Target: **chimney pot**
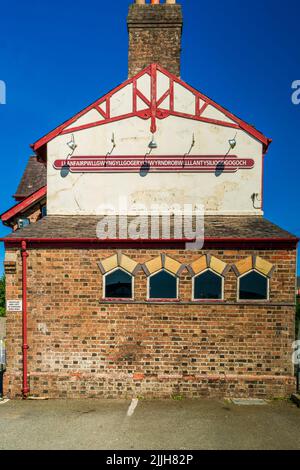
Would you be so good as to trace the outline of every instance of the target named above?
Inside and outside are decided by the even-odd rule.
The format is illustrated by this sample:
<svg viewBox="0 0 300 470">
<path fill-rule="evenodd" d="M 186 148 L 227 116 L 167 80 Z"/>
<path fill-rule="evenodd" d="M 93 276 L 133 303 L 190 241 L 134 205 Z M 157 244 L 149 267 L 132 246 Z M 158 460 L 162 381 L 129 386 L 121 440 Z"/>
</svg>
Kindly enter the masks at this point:
<svg viewBox="0 0 300 470">
<path fill-rule="evenodd" d="M 141 5 L 147 4 L 146 3 L 146 1 L 144 0 L 135 0 L 135 3 Z M 165 0 L 166 4 L 176 4 L 176 0 Z M 151 4 L 160 4 L 160 0 L 151 0 Z"/>
</svg>

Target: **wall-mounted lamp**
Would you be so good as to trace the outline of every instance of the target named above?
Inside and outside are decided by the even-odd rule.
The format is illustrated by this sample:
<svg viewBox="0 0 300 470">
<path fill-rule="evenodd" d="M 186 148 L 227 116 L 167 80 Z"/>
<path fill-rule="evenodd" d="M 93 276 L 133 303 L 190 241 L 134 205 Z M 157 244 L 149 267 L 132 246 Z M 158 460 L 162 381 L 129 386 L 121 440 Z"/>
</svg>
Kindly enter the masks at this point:
<svg viewBox="0 0 300 470">
<path fill-rule="evenodd" d="M 107 151 L 106 157 L 111 156 L 113 152 L 116 147 L 115 135 L 113 132 L 111 140 L 112 146 L 111 150 L 108 153 Z M 105 161 L 105 166 L 106 164 L 106 159 Z"/>
<path fill-rule="evenodd" d="M 74 135 L 72 134 L 71 140 L 68 142 L 67 143 L 68 147 L 72 150 L 73 153 L 77 147 L 76 143 L 75 142 Z"/>
<path fill-rule="evenodd" d="M 191 148 L 193 148 L 194 147 L 196 142 L 195 138 L 195 134 L 193 132 L 192 141 Z"/>
<path fill-rule="evenodd" d="M 233 149 L 236 147 L 237 143 L 235 138 L 229 140 L 229 144 L 232 150 Z"/>
<path fill-rule="evenodd" d="M 156 143 L 154 134 L 153 133 L 152 139 L 148 146 L 151 150 L 156 149 L 158 148 L 158 144 Z"/>
<path fill-rule="evenodd" d="M 184 153 L 183 162 L 183 167 L 185 167 L 185 157 L 189 155 L 190 155 L 191 152 L 194 147 L 196 142 L 194 133 L 193 132 L 191 145 L 187 153 L 185 155 Z"/>
<path fill-rule="evenodd" d="M 68 165 L 69 160 L 72 156 L 77 147 L 76 143 L 75 142 L 74 136 L 72 133 L 71 139 L 68 143 L 67 141 L 67 145 L 71 151 L 68 155 L 66 159 L 66 162 L 61 171 L 61 175 L 62 177 L 66 177 L 69 173 L 69 163 Z"/>
</svg>

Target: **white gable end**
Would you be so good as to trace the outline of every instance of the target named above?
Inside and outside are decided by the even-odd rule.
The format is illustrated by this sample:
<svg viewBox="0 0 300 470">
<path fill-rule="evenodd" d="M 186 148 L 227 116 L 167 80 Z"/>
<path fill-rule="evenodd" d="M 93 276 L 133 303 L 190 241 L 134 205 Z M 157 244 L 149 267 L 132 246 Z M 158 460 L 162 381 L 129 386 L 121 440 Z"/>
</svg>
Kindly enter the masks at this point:
<svg viewBox="0 0 300 470">
<path fill-rule="evenodd" d="M 104 204 L 117 206 L 120 197 L 125 197 L 129 204 L 138 202 L 150 205 L 155 203 L 203 205 L 207 213 L 226 214 L 262 214 L 261 208 L 253 199 L 253 194 L 259 202 L 262 192 L 262 164 L 263 142 L 254 135 L 250 135 L 251 128 L 243 128 L 239 120 L 208 99 L 162 69 L 151 66 L 116 90 L 96 102 L 84 112 L 76 116 L 47 143 L 48 165 L 48 214 L 98 214 Z M 190 161 L 206 158 L 215 160 L 215 168 L 207 167 L 188 172 L 184 162 L 176 171 L 162 169 L 142 176 L 137 169 L 120 171 L 117 160 L 129 156 L 148 160 L 167 156 Z M 72 134 L 77 147 L 70 159 L 88 158 L 96 157 L 103 166 L 109 163 L 107 168 L 70 170 L 67 175 L 60 172 L 55 162 L 65 160 L 70 152 L 68 143 Z M 148 149 L 153 134 L 158 148 Z M 233 171 L 221 167 L 229 158 Z M 228 143 L 233 139 L 237 141 L 233 150 Z M 242 159 L 240 168 L 235 168 L 235 161 Z"/>
</svg>

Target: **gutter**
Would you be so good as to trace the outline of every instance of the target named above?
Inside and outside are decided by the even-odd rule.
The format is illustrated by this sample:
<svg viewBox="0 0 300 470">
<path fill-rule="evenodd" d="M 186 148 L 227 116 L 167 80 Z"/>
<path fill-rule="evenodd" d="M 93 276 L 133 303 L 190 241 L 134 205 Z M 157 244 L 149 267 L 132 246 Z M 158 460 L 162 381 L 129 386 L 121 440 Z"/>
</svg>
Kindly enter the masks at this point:
<svg viewBox="0 0 300 470">
<path fill-rule="evenodd" d="M 33 243 L 82 243 L 101 244 L 118 243 L 122 244 L 131 243 L 137 244 L 142 243 L 192 243 L 198 241 L 195 239 L 166 239 L 162 238 L 158 239 L 109 239 L 87 238 L 29 238 L 25 241 Z M 213 242 L 231 243 L 238 242 L 247 243 L 247 242 L 254 243 L 269 242 L 280 243 L 293 243 L 297 244 L 300 240 L 300 238 L 275 238 L 235 238 L 208 237 L 204 239 L 204 243 L 208 242 L 215 243 Z M 22 243 L 25 238 L 7 238 L 0 238 L 0 242 L 4 242 L 6 244 Z"/>
</svg>

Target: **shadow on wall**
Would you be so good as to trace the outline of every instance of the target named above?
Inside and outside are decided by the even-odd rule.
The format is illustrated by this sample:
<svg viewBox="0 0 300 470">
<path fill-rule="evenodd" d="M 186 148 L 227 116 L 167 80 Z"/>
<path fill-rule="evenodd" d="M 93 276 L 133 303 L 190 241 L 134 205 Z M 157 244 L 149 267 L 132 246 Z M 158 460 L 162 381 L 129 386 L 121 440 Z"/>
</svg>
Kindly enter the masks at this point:
<svg viewBox="0 0 300 470">
<path fill-rule="evenodd" d="M 223 173 L 225 169 L 225 165 L 224 162 L 219 162 L 216 168 L 215 175 L 217 177 L 221 176 Z"/>
</svg>

